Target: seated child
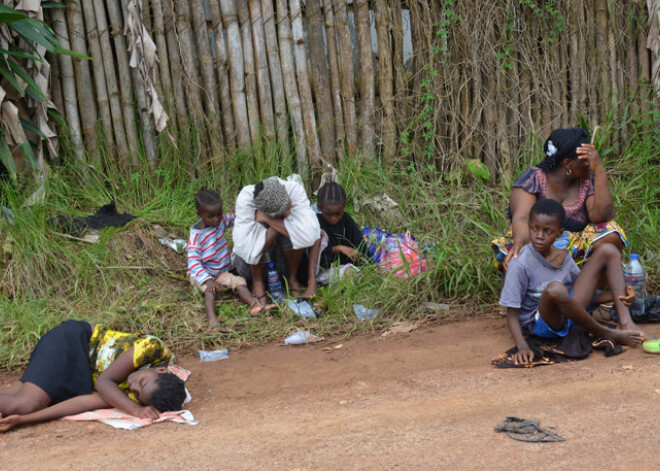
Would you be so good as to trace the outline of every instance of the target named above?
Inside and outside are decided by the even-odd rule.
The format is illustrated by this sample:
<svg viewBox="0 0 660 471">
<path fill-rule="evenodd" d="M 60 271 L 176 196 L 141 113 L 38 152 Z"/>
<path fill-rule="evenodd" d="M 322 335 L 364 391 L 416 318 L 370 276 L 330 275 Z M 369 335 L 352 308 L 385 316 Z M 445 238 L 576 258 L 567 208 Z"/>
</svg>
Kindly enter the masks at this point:
<svg viewBox="0 0 660 471">
<path fill-rule="evenodd" d="M 154 419 L 159 417 L 159 412 L 181 410 L 186 395 L 183 381 L 167 370 L 167 364 L 172 357 L 170 350 L 158 338 L 148 335 L 137 335 L 113 331 L 102 326 L 80 321 L 68 320 L 52 329 L 41 338 L 31 354 L 28 366 L 19 382 L 11 385 L 0 393 L 0 432 L 5 432 L 17 426 L 53 420 L 66 416 L 103 408 L 115 407 L 137 417 Z"/>
<path fill-rule="evenodd" d="M 626 290 L 620 252 L 613 244 L 604 244 L 589 258 L 580 271 L 566 250 L 553 247 L 553 243 L 561 235 L 566 212 L 559 202 L 549 199 L 540 199 L 532 206 L 529 217 L 529 229 L 530 243 L 522 248 L 518 257 L 512 259 L 507 272 L 499 303 L 507 308 L 507 323 L 519 351 L 512 357 L 514 364 L 533 362 L 533 353 L 523 336 L 531 334 L 541 337 L 550 338 L 566 336 L 573 323 L 580 324 L 598 338 L 607 337 L 622 345 L 637 346 L 647 337 L 632 320 L 628 307 L 634 298 L 634 294 L 626 294 Z M 593 300 L 600 303 L 613 301 L 620 315 L 618 329 L 612 329 L 597 322 L 586 310 Z M 598 282 L 603 273 L 606 277 L 611 292 L 602 292 L 594 299 Z"/>
<path fill-rule="evenodd" d="M 318 208 L 321 214 L 317 214 L 321 230 L 325 231 L 328 237 L 328 244 L 322 252 L 320 266 L 328 269 L 337 258 L 341 265 L 357 262 L 361 255 L 359 249 L 364 247 L 361 231 L 351 216 L 345 212 L 346 200 L 346 194 L 344 188 L 337 183 L 331 182 L 323 185 L 318 192 Z"/>
<path fill-rule="evenodd" d="M 230 251 L 225 238 L 225 230 L 233 225 L 235 217 L 233 211 L 223 215 L 223 206 L 221 197 L 213 190 L 201 190 L 195 196 L 195 203 L 197 214 L 201 218 L 190 229 L 188 252 L 188 271 L 191 283 L 204 293 L 205 306 L 209 329 L 217 331 L 221 328 L 215 313 L 215 305 L 216 295 L 223 290 L 233 290 L 243 302 L 254 307 L 259 303 L 252 297 L 245 279 L 229 272 L 233 268 L 230 258 Z"/>
</svg>

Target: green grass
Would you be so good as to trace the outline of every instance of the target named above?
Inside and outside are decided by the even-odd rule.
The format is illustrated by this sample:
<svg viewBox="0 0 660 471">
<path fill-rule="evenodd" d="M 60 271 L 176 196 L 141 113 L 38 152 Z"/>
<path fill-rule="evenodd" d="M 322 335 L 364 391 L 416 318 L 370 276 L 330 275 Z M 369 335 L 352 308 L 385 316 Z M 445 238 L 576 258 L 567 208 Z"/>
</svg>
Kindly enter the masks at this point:
<svg viewBox="0 0 660 471">
<path fill-rule="evenodd" d="M 178 237 L 187 238 L 189 226 L 197 219 L 193 206 L 193 193 L 204 187 L 219 190 L 228 211 L 241 187 L 273 174 L 285 176 L 293 172 L 292 158 L 255 159 L 238 154 L 225 157 L 225 165 L 198 176 L 181 157 L 188 152 L 196 152 L 193 145 L 176 149 L 161 141 L 163 160 L 153 172 L 145 165 L 126 174 L 111 169 L 103 173 L 91 168 L 85 177 L 68 166 L 52 168 L 44 204 L 24 205 L 30 182 L 4 183 L 0 190 L 0 203 L 14 211 L 13 225 L 0 215 L 0 369 L 17 369 L 24 365 L 34 344 L 42 334 L 66 318 L 101 322 L 119 330 L 150 332 L 164 339 L 178 354 L 229 346 L 250 346 L 283 339 L 288 334 L 303 327 L 319 336 L 341 338 L 365 331 L 380 331 L 396 320 L 444 320 L 494 308 L 502 281 L 492 270 L 489 241 L 506 229 L 505 213 L 511 181 L 503 181 L 494 188 L 476 180 L 463 168 L 444 179 L 431 167 L 382 168 L 379 164 L 360 165 L 348 157 L 337 169 L 349 196 L 348 207 L 360 224 L 381 226 L 395 232 L 409 230 L 422 244 L 435 243 L 435 259 L 426 272 L 407 281 L 385 276 L 376 266 L 366 266 L 359 275 L 343 280 L 333 289 L 319 289 L 318 300 L 325 304 L 325 317 L 305 323 L 286 310 L 273 317 L 249 318 L 246 308 L 228 295 L 217 302 L 218 317 L 235 332 L 218 336 L 207 332 L 202 299 L 186 281 L 186 257 L 158 244 L 152 224 L 158 224 Z M 601 151 L 609 174 L 618 212 L 616 219 L 625 229 L 632 245 L 626 252 L 638 251 L 646 268 L 649 292 L 658 294 L 660 275 L 660 140 L 660 113 L 652 112 L 642 118 L 628 117 L 626 122 L 603 127 Z M 114 199 L 120 212 L 131 212 L 139 218 L 122 228 L 103 228 L 98 244 L 88 244 L 59 235 L 52 221 L 56 215 L 79 217 L 87 215 Z M 383 191 L 399 203 L 398 213 L 385 214 L 362 207 L 356 216 L 353 197 L 372 196 Z M 529 156 L 540 156 L 540 141 L 531 137 L 519 151 L 518 172 L 539 160 Z M 616 157 L 606 145 L 623 125 L 631 132 L 624 154 Z M 380 308 L 380 315 L 370 322 L 358 322 L 351 309 L 354 303 Z M 426 302 L 453 304 L 449 311 L 427 311 L 421 307 Z"/>
</svg>

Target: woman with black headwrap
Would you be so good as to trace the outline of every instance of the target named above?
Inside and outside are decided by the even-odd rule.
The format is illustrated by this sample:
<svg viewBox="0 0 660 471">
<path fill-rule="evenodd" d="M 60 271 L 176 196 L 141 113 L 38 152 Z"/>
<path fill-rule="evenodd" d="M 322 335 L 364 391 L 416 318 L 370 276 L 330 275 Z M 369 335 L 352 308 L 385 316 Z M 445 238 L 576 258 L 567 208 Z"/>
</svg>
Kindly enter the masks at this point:
<svg viewBox="0 0 660 471">
<path fill-rule="evenodd" d="M 612 243 L 621 250 L 627 243 L 625 233 L 613 219 L 615 215 L 614 204 L 610 192 L 607 174 L 597 150 L 589 141 L 587 132 L 581 128 L 555 129 L 544 144 L 545 159 L 537 165 L 524 171 L 513 184 L 509 207 L 510 227 L 507 236 L 492 240 L 496 266 L 500 272 L 506 271 L 511 257 L 517 257 L 521 248 L 529 242 L 528 217 L 531 207 L 538 199 L 549 198 L 559 201 L 566 211 L 565 233 L 554 243 L 556 247 L 567 249 L 579 266 L 604 242 Z"/>
</svg>

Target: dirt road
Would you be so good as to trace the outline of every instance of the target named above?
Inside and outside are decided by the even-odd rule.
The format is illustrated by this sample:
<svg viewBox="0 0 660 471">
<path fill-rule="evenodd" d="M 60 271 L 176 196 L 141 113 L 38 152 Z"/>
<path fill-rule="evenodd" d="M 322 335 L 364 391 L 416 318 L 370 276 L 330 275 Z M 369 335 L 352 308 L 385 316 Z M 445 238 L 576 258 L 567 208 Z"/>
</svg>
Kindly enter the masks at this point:
<svg viewBox="0 0 660 471">
<path fill-rule="evenodd" d="M 195 358 L 182 358 L 179 363 L 193 372 L 188 384 L 194 398 L 189 408 L 200 422 L 198 426 L 159 424 L 132 432 L 115 430 L 103 424 L 55 422 L 19 429 L 0 436 L 0 468 L 4 470 L 290 470 L 503 470 L 534 469 L 623 470 L 656 469 L 660 460 L 660 357 L 644 353 L 640 347 L 608 359 L 597 351 L 584 361 L 522 370 L 493 370 L 490 360 L 513 344 L 503 319 L 491 319 L 425 327 L 408 335 L 383 338 L 374 335 L 297 347 L 274 345 L 230 353 L 230 360 L 204 364 Z M 562 443 L 523 443 L 492 430 L 509 415 L 541 419 L 541 424 L 566 438 Z M 647 329 L 660 335 L 660 324 Z"/>
</svg>

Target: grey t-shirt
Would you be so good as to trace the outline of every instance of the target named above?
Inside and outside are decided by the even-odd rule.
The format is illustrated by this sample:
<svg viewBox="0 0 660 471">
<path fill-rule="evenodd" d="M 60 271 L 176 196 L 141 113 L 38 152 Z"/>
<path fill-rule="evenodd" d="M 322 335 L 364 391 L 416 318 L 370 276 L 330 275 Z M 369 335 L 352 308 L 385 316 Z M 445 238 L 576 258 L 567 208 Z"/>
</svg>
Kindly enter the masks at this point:
<svg viewBox="0 0 660 471">
<path fill-rule="evenodd" d="M 575 280 L 580 272 L 572 257 L 567 253 L 561 266 L 556 267 L 543 258 L 529 243 L 522 248 L 517 259 L 512 257 L 507 273 L 499 302 L 504 307 L 519 308 L 519 318 L 523 333 L 530 333 L 541 295 L 549 283 L 556 281 L 560 282 L 571 289 Z"/>
</svg>

